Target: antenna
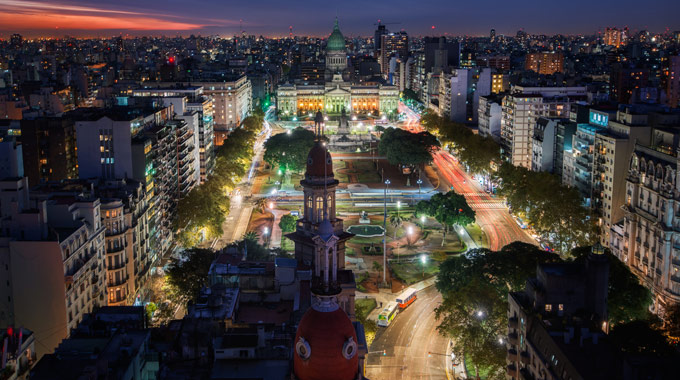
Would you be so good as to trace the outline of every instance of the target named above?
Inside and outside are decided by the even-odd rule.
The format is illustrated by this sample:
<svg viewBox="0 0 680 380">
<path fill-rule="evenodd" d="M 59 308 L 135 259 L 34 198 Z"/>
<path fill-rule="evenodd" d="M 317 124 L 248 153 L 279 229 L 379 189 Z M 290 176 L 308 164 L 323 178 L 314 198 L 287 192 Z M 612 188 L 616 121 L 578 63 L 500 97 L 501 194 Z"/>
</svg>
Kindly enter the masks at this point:
<svg viewBox="0 0 680 380">
<path fill-rule="evenodd" d="M 292 39 L 293 37 L 293 26 L 291 26 L 293 25 L 289 26 L 289 38 Z"/>
</svg>

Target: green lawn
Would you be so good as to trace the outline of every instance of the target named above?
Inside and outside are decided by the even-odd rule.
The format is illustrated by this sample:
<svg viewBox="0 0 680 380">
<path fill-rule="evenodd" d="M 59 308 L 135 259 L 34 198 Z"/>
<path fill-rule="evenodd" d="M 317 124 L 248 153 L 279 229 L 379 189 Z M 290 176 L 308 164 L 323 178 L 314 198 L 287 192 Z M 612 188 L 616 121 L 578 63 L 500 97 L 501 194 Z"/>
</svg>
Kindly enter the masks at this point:
<svg viewBox="0 0 680 380">
<path fill-rule="evenodd" d="M 472 379 L 476 378 L 476 374 L 475 367 L 474 363 L 470 360 L 467 354 L 465 354 L 464 364 L 467 376 L 467 378 Z M 488 367 L 480 367 L 479 370 L 479 378 L 483 380 L 487 378 L 488 377 L 489 369 Z"/>
<path fill-rule="evenodd" d="M 486 235 L 479 226 L 475 223 L 474 223 L 464 227 L 473 240 L 482 247 L 488 247 L 488 244 Z"/>
<path fill-rule="evenodd" d="M 423 274 L 423 265 L 420 260 L 406 261 L 397 262 L 392 259 L 389 263 L 390 267 L 395 276 L 402 281 L 409 285 L 436 275 L 439 270 L 439 263 L 430 259 L 425 263 L 424 277 Z"/>
<path fill-rule="evenodd" d="M 362 298 L 360 299 L 355 299 L 355 311 L 357 320 L 362 321 L 366 319 L 372 310 L 376 309 L 377 303 L 374 298 Z"/>
</svg>

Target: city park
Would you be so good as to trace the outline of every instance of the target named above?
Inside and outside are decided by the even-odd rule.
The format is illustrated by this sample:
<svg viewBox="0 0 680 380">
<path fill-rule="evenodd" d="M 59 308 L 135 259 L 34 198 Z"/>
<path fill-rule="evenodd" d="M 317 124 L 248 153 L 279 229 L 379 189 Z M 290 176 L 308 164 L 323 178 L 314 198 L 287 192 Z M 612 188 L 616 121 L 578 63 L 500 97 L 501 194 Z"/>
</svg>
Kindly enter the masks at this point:
<svg viewBox="0 0 680 380">
<path fill-rule="evenodd" d="M 346 267 L 354 272 L 357 289 L 356 316 L 365 325 L 368 341 L 378 340 L 384 330 L 377 328 L 378 301 L 383 293 L 397 294 L 408 286 L 436 276 L 434 283 L 443 300 L 433 311 L 437 319 L 437 330 L 452 341 L 451 352 L 462 360 L 468 372 L 486 379 L 502 378 L 506 359 L 502 337 L 507 326 L 507 291 L 523 290 L 525 279 L 533 277 L 538 263 L 581 260 L 597 237 L 596 228 L 574 189 L 563 186 L 549 174 L 532 172 L 501 162 L 495 142 L 469 132 L 467 127 L 451 123 L 428 112 L 419 117 L 402 103 L 405 112 L 392 120 L 383 117 L 344 115 L 338 118 L 325 118 L 323 138 L 333 157 L 333 174 L 340 183 L 336 193 L 336 212 L 347 231 L 355 235 L 345 246 Z M 178 204 L 177 236 L 187 250 L 169 265 L 165 286 L 178 306 L 193 299 L 207 282 L 209 267 L 218 249 L 233 247 L 247 252 L 247 261 L 270 261 L 277 257 L 291 257 L 295 246 L 284 235 L 294 230 L 303 208 L 300 181 L 304 173 L 308 153 L 316 138 L 311 129 L 314 118 L 301 116 L 298 120 L 275 121 L 268 113 L 257 111 L 217 149 L 215 173 Z M 610 325 L 627 325 L 649 320 L 650 294 L 619 260 L 613 259 L 610 280 Z M 524 232 L 510 216 L 506 203 L 531 226 L 531 233 Z M 512 227 L 494 225 L 498 219 L 490 218 L 489 213 L 508 215 Z M 553 253 L 542 249 L 534 238 L 550 239 Z M 450 165 L 478 175 L 450 175 Z M 476 191 L 475 202 L 468 204 L 465 192 Z M 496 205 L 487 210 L 481 206 L 489 203 Z M 455 159 L 447 151 L 455 152 Z"/>
</svg>

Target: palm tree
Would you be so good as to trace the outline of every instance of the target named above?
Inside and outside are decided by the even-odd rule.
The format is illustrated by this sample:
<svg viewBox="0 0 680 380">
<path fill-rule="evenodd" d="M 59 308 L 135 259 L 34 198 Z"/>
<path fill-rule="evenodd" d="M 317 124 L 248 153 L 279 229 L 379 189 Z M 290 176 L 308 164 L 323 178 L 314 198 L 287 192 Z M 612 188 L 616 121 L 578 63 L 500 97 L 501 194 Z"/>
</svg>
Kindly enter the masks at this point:
<svg viewBox="0 0 680 380">
<path fill-rule="evenodd" d="M 257 232 L 253 231 L 249 231 L 244 234 L 243 239 L 245 241 L 250 241 L 257 242 L 259 238 L 259 236 Z"/>
<path fill-rule="evenodd" d="M 254 204 L 255 208 L 260 210 L 262 214 L 263 213 L 264 213 L 267 206 L 268 200 L 266 197 L 261 197 L 254 201 Z"/>
<path fill-rule="evenodd" d="M 397 214 L 392 214 L 389 219 L 390 224 L 394 227 L 394 238 L 392 239 L 396 240 L 397 229 L 403 225 L 404 219 L 401 215 Z"/>
</svg>

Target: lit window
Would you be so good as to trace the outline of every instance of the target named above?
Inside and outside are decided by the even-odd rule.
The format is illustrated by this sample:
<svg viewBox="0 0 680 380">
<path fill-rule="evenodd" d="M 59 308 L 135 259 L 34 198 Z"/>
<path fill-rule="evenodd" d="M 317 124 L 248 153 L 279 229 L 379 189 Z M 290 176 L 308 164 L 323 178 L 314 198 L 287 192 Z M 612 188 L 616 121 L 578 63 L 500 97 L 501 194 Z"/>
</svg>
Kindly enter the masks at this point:
<svg viewBox="0 0 680 380">
<path fill-rule="evenodd" d="M 546 304 L 545 307 L 545 311 L 547 312 L 551 312 L 552 310 L 552 305 L 550 304 Z"/>
</svg>

